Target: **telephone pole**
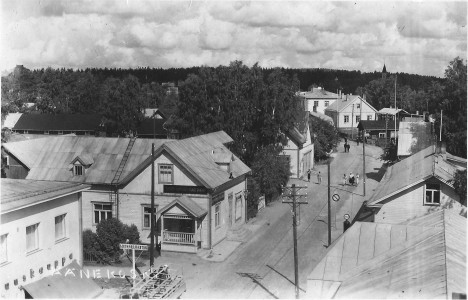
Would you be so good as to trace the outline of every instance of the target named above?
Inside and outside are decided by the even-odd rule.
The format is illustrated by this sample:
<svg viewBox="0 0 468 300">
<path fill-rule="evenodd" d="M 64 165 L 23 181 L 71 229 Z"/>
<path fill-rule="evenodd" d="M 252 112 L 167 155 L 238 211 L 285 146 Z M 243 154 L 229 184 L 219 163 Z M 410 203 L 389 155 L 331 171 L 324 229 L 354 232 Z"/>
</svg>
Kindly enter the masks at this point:
<svg viewBox="0 0 468 300">
<path fill-rule="evenodd" d="M 282 203 L 292 204 L 293 228 L 294 255 L 295 273 L 295 291 L 296 299 L 299 299 L 299 282 L 298 265 L 297 242 L 297 227 L 296 210 L 296 206 L 302 204 L 308 204 L 308 201 L 297 201 L 296 198 L 300 198 L 305 196 L 308 194 L 302 195 L 297 195 L 296 192 L 301 189 L 307 188 L 306 186 L 300 187 L 296 187 L 296 185 L 292 183 L 292 187 L 283 187 L 283 197 L 287 197 L 293 200 L 286 200 L 288 201 L 283 200 Z M 286 191 L 288 192 L 285 196 L 284 193 Z"/>
</svg>

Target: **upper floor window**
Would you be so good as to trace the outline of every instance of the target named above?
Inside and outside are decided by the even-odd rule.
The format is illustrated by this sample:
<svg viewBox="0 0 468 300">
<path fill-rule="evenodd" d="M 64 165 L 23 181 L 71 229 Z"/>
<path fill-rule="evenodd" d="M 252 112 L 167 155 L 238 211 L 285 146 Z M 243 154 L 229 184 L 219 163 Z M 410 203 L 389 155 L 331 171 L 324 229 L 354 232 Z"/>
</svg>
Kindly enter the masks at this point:
<svg viewBox="0 0 468 300">
<path fill-rule="evenodd" d="M 325 101 L 324 103 L 325 107 L 328 107 L 329 105 L 329 101 Z"/>
<path fill-rule="evenodd" d="M 74 174 L 75 176 L 79 176 L 83 175 L 84 172 L 83 167 L 84 166 L 78 165 L 74 165 Z"/>
<path fill-rule="evenodd" d="M 160 164 L 158 165 L 159 169 L 159 183 L 170 183 L 172 184 L 174 182 L 173 177 L 173 165 L 171 164 Z"/>
<path fill-rule="evenodd" d="M 39 248 L 39 234 L 38 229 L 39 223 L 36 223 L 36 224 L 26 227 L 26 251 L 29 252 L 35 250 Z"/>
<path fill-rule="evenodd" d="M 319 101 L 314 101 L 314 106 L 317 107 L 319 106 Z"/>
<path fill-rule="evenodd" d="M 361 106 L 358 102 L 357 107 L 357 109 L 360 109 L 360 105 Z"/>
<path fill-rule="evenodd" d="M 55 217 L 55 239 L 56 241 L 62 239 L 66 237 L 66 225 L 65 218 L 66 214 L 65 214 Z"/>
<path fill-rule="evenodd" d="M 367 120 L 372 120 L 372 115 L 367 115 Z"/>
<path fill-rule="evenodd" d="M 344 118 L 344 123 L 348 123 L 349 121 L 349 116 L 345 115 Z"/>
<path fill-rule="evenodd" d="M 424 204 L 439 205 L 440 203 L 440 185 L 438 184 L 433 184 L 427 183 L 425 187 L 425 197 Z"/>
<path fill-rule="evenodd" d="M 7 250 L 7 242 L 8 234 L 4 234 L 0 236 L 0 264 L 8 261 Z"/>
<path fill-rule="evenodd" d="M 100 221 L 112 218 L 112 204 L 98 203 L 94 203 L 93 206 L 94 219 L 93 222 L 94 224 L 98 224 Z"/>
</svg>

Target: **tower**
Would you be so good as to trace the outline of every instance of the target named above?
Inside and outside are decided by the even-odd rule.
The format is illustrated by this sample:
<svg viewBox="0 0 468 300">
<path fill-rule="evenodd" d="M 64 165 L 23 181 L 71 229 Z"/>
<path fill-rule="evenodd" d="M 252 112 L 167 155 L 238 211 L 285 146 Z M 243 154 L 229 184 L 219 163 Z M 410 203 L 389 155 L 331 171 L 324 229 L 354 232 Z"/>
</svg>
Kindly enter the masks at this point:
<svg viewBox="0 0 468 300">
<path fill-rule="evenodd" d="M 384 64 L 382 71 L 382 78 L 385 79 L 386 79 L 387 75 L 387 73 L 385 63 Z"/>
</svg>

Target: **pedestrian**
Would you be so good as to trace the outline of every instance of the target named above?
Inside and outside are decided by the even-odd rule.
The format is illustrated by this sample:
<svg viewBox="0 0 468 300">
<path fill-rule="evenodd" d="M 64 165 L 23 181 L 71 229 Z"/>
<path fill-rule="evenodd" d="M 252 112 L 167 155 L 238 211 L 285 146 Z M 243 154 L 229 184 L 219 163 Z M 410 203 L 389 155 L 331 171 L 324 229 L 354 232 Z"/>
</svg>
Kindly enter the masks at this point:
<svg viewBox="0 0 468 300">
<path fill-rule="evenodd" d="M 311 172 L 310 168 L 307 172 L 308 183 L 309 181 L 310 183 Z"/>
<path fill-rule="evenodd" d="M 351 185 L 354 185 L 354 182 L 355 178 L 353 173 L 351 172 L 349 175 L 349 181 Z"/>
<path fill-rule="evenodd" d="M 345 143 L 344 146 L 344 151 L 346 154 L 347 150 L 347 143 Z"/>
<path fill-rule="evenodd" d="M 356 186 L 358 186 L 359 182 L 359 174 L 356 174 Z"/>
<path fill-rule="evenodd" d="M 349 153 L 350 148 L 350 144 L 347 144 L 347 152 Z"/>
<path fill-rule="evenodd" d="M 345 173 L 343 176 L 343 185 L 346 185 L 347 181 L 347 177 Z"/>
<path fill-rule="evenodd" d="M 317 178 L 318 184 L 321 184 L 321 180 L 322 180 L 321 176 L 321 172 L 319 171 L 317 175 Z"/>
</svg>

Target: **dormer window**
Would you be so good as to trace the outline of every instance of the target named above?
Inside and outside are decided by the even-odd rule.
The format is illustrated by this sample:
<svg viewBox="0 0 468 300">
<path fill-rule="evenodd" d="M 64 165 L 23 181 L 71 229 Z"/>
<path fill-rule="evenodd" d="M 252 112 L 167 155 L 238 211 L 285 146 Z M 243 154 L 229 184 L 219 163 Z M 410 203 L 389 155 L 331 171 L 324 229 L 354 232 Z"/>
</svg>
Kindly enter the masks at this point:
<svg viewBox="0 0 468 300">
<path fill-rule="evenodd" d="M 83 175 L 84 172 L 83 167 L 82 165 L 75 165 L 74 168 L 74 174 L 75 176 L 79 176 Z"/>
</svg>

